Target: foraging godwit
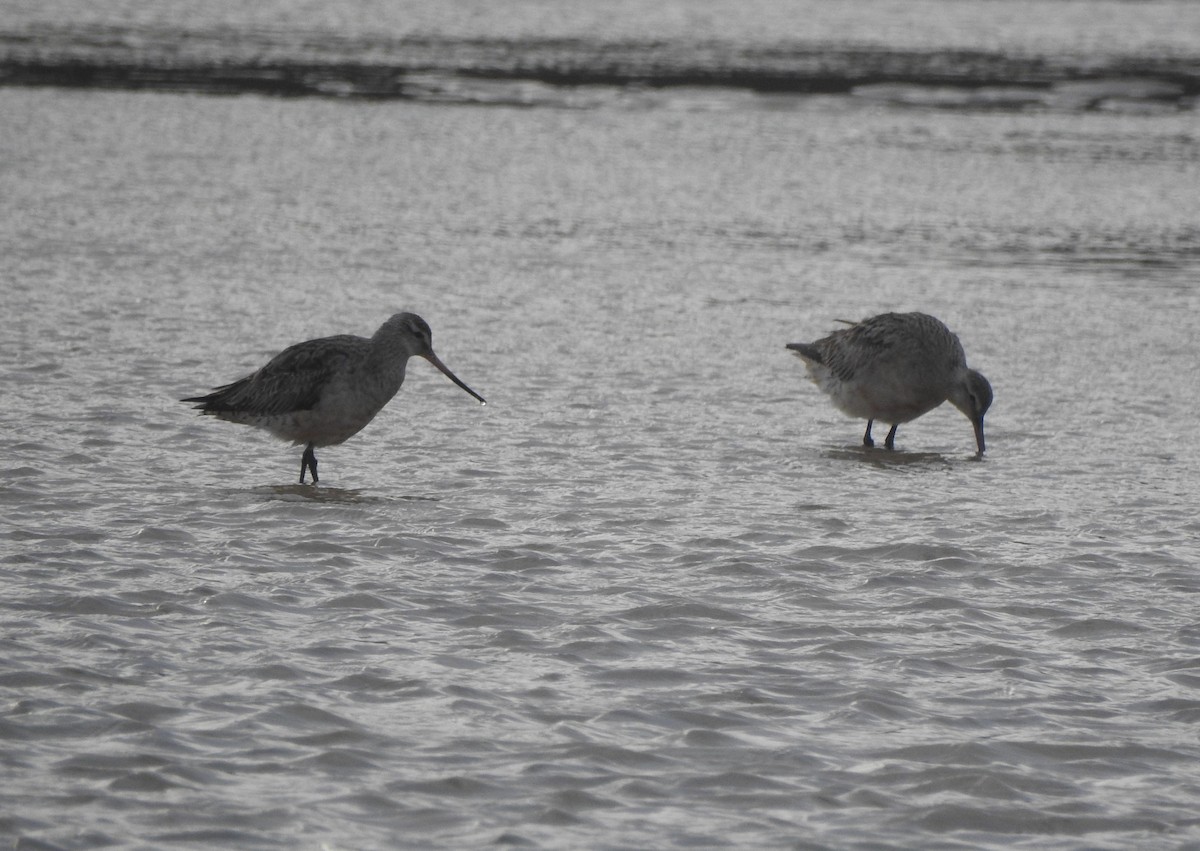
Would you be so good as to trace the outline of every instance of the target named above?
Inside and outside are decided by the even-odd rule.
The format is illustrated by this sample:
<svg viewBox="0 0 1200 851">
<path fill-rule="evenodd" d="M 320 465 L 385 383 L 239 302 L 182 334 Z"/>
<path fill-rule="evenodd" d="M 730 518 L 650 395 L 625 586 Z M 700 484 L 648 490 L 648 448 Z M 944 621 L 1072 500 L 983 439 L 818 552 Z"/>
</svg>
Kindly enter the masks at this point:
<svg viewBox="0 0 1200 851">
<path fill-rule="evenodd" d="M 868 419 L 863 445 L 874 446 L 871 431 L 875 419 L 893 424 L 885 440 L 886 448 L 893 449 L 898 424 L 911 421 L 948 400 L 968 417 L 973 424 L 979 455 L 985 452 L 983 418 L 993 399 L 991 386 L 983 375 L 967 367 L 964 352 L 958 338 L 940 320 L 923 313 L 885 313 L 861 321 L 810 344 L 792 342 L 786 346 L 804 360 L 810 377 L 832 400 L 834 405 L 849 416 Z"/>
<path fill-rule="evenodd" d="M 414 313 L 397 313 L 384 322 L 371 338 L 340 334 L 291 345 L 254 373 L 205 395 L 181 400 L 196 403 L 195 409 L 223 420 L 265 429 L 279 438 L 307 445 L 302 457 L 300 484 L 304 483 L 306 471 L 311 470 L 313 484 L 318 483 L 317 462 L 313 448 L 341 444 L 366 426 L 400 389 L 409 357 L 424 357 L 461 388 L 484 404 L 485 400 L 454 375 L 433 352 L 429 325 Z"/>
</svg>

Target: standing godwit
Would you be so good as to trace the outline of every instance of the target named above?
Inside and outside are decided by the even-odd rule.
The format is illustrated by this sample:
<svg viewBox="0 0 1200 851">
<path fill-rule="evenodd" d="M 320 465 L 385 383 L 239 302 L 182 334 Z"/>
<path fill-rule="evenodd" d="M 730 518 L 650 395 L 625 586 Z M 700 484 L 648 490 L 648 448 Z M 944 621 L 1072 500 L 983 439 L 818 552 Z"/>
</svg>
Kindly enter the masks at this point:
<svg viewBox="0 0 1200 851">
<path fill-rule="evenodd" d="M 914 313 L 887 313 L 864 319 L 813 343 L 787 343 L 787 347 L 805 361 L 810 378 L 832 399 L 834 405 L 849 416 L 868 419 L 863 445 L 874 446 L 871 431 L 875 419 L 893 424 L 885 440 L 885 447 L 892 450 L 898 425 L 913 420 L 948 400 L 973 423 L 979 455 L 985 452 L 983 418 L 993 399 L 992 388 L 982 374 L 967 367 L 964 352 L 956 335 L 932 315 Z"/>
<path fill-rule="evenodd" d="M 392 315 L 370 339 L 352 335 L 339 335 L 311 340 L 288 347 L 251 375 L 217 388 L 207 395 L 186 398 L 181 401 L 197 403 L 195 409 L 223 420 L 265 429 L 279 438 L 307 446 L 302 456 L 300 483 L 304 483 L 306 471 L 311 470 L 313 484 L 318 483 L 317 462 L 313 448 L 341 444 L 366 426 L 400 389 L 409 357 L 424 357 L 461 388 L 486 405 L 485 400 L 454 375 L 433 352 L 429 325 L 420 317 L 408 312 Z"/>
</svg>

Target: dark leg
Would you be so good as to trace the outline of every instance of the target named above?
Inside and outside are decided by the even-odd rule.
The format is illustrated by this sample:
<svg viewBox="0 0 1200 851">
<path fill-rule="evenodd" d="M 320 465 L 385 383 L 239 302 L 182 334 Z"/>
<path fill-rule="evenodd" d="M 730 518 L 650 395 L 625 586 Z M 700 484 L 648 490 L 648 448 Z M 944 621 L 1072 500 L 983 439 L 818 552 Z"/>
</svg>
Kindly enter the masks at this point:
<svg viewBox="0 0 1200 851">
<path fill-rule="evenodd" d="M 300 484 L 304 483 L 306 470 L 311 470 L 313 484 L 317 484 L 319 480 L 317 470 L 317 460 L 315 456 L 313 443 L 309 443 L 306 448 L 302 456 L 302 464 L 300 478 Z"/>
<path fill-rule="evenodd" d="M 885 447 L 889 450 L 894 450 L 894 438 L 899 424 L 893 424 L 885 440 Z M 315 466 L 314 468 L 314 481 L 315 479 Z"/>
<path fill-rule="evenodd" d="M 865 433 L 863 439 L 863 445 L 866 447 L 874 447 L 874 441 L 871 435 L 873 420 L 869 419 L 867 424 Z"/>
</svg>

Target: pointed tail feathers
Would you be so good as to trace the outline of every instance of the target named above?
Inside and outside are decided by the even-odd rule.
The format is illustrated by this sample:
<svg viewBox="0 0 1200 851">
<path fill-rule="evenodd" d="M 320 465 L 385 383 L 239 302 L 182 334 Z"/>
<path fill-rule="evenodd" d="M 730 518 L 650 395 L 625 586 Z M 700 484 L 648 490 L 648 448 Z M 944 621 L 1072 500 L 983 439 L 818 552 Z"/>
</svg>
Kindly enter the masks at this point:
<svg viewBox="0 0 1200 851">
<path fill-rule="evenodd" d="M 820 352 L 816 347 L 810 344 L 802 343 L 790 343 L 785 346 L 804 360 L 819 364 L 824 362 Z"/>
</svg>

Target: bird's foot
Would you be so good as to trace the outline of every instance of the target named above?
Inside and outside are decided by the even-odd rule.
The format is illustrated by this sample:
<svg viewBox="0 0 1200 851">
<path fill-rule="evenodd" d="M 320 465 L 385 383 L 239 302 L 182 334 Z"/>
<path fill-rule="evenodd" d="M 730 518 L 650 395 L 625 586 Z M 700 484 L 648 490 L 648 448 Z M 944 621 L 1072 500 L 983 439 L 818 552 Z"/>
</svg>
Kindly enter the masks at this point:
<svg viewBox="0 0 1200 851">
<path fill-rule="evenodd" d="M 862 442 L 864 447 L 870 448 L 874 446 L 874 441 L 871 432 L 872 432 L 873 420 L 869 419 L 865 431 Z"/>
<path fill-rule="evenodd" d="M 317 461 L 314 450 L 313 444 L 309 444 L 302 456 L 302 464 L 300 478 L 300 484 L 304 484 L 306 471 L 311 471 L 313 485 L 317 484 L 319 480 L 317 469 Z"/>
</svg>

